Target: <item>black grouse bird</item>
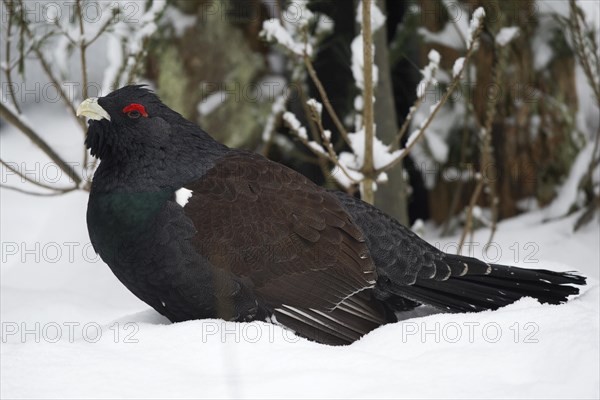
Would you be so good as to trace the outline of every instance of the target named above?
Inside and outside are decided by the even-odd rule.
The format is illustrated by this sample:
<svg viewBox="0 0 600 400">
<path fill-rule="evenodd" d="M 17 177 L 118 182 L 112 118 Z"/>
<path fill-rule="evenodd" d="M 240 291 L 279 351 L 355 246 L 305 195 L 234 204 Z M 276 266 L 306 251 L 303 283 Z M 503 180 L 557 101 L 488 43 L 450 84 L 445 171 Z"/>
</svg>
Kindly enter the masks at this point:
<svg viewBox="0 0 600 400">
<path fill-rule="evenodd" d="M 234 321 L 268 320 L 280 324 L 309 339 L 328 344 L 349 344 L 380 325 L 397 320 L 396 314 L 425 304 L 444 312 L 464 312 L 496 309 L 529 295 L 544 303 L 558 304 L 580 291 L 571 284 L 585 285 L 585 278 L 572 274 L 488 264 L 477 259 L 441 252 L 380 210 L 344 193 L 325 190 L 291 169 L 251 152 L 228 148 L 212 139 L 206 132 L 163 104 L 155 94 L 141 86 L 126 86 L 102 98 L 86 99 L 76 112 L 90 119 L 86 145 L 101 161 L 93 179 L 87 213 L 88 232 L 95 249 L 119 279 L 135 295 L 173 322 L 214 317 Z"/>
</svg>

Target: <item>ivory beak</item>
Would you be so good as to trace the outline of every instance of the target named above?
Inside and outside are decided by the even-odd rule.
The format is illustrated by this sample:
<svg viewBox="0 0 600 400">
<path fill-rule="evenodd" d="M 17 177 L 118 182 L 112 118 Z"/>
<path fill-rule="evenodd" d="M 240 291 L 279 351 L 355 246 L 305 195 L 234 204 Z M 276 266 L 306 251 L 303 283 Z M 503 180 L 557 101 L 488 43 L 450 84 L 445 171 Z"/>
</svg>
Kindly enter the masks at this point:
<svg viewBox="0 0 600 400">
<path fill-rule="evenodd" d="M 98 103 L 98 98 L 89 98 L 83 101 L 79 106 L 76 111 L 76 115 L 79 116 L 83 115 L 93 120 L 97 120 L 106 119 L 109 121 L 111 120 L 110 116 L 106 110 L 101 107 Z"/>
</svg>

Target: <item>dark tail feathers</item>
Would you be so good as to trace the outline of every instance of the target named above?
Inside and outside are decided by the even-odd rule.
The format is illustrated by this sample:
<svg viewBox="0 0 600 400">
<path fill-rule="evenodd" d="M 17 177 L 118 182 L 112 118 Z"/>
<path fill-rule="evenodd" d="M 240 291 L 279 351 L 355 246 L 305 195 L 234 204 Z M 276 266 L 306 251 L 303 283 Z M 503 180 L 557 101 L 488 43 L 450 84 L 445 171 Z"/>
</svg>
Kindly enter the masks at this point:
<svg viewBox="0 0 600 400">
<path fill-rule="evenodd" d="M 486 265 L 485 272 L 481 273 L 483 268 L 470 268 L 475 261 L 479 264 L 485 264 L 478 260 L 465 257 L 448 255 L 447 263 L 457 262 L 469 264 L 469 271 L 463 276 L 453 276 L 444 281 L 419 279 L 411 286 L 404 286 L 398 290 L 404 296 L 412 300 L 452 312 L 466 312 L 473 311 L 494 310 L 514 302 L 523 297 L 533 297 L 542 303 L 557 304 L 565 302 L 570 295 L 575 295 L 579 293 L 579 289 L 571 285 L 585 285 L 587 278 L 568 272 L 557 272 L 546 270 L 534 270 L 494 264 Z"/>
</svg>

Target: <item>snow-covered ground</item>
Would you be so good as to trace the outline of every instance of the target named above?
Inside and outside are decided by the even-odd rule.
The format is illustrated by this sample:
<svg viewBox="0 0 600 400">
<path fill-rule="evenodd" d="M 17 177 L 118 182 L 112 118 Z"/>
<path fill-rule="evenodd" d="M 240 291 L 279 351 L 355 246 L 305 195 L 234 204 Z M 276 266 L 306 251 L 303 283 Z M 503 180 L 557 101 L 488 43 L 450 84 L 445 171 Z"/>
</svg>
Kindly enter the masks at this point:
<svg viewBox="0 0 600 400">
<path fill-rule="evenodd" d="M 258 323 L 241 324 L 210 320 L 170 324 L 124 288 L 91 249 L 85 224 L 86 192 L 75 192 L 57 197 L 41 198 L 0 190 L 1 248 L 1 398 L 187 398 L 198 397 L 303 398 L 308 397 L 363 398 L 599 398 L 599 227 L 595 222 L 572 234 L 574 216 L 542 224 L 548 212 L 541 209 L 501 223 L 487 260 L 534 268 L 577 270 L 589 277 L 582 294 L 561 306 L 541 305 L 529 298 L 497 311 L 474 314 L 433 315 L 381 327 L 349 347 L 330 347 L 302 340 L 274 325 Z M 47 115 L 55 111 L 42 109 L 30 114 L 34 124 L 46 127 L 43 135 L 57 145 L 60 153 L 74 162 L 80 154 L 81 138 L 75 126 Z M 35 164 L 41 158 L 32 145 L 10 126 L 1 128 L 1 159 L 14 160 L 17 153 L 27 168 L 49 180 L 54 176 L 48 164 Z M 424 235 L 431 242 L 453 252 L 456 237 L 438 238 L 430 227 Z M 481 247 L 490 233 L 484 230 L 475 233 L 473 255 L 482 257 Z M 19 184 L 3 169 L 2 183 Z"/>
</svg>

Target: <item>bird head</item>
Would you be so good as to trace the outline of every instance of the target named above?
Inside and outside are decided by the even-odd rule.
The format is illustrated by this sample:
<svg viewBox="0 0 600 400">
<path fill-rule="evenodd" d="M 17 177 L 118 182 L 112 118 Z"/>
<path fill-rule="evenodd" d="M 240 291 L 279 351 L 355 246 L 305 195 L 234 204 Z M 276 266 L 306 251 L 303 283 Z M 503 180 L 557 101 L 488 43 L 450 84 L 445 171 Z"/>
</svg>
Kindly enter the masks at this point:
<svg viewBox="0 0 600 400">
<path fill-rule="evenodd" d="M 169 125 L 187 122 L 183 117 L 163 104 L 153 92 L 141 85 L 131 85 L 116 90 L 104 97 L 86 99 L 79 106 L 76 112 L 78 116 L 85 116 L 89 118 L 89 126 L 86 141 L 86 145 L 93 155 L 101 159 L 108 157 L 126 156 L 131 152 L 154 145 L 160 145 L 169 138 Z"/>
</svg>

